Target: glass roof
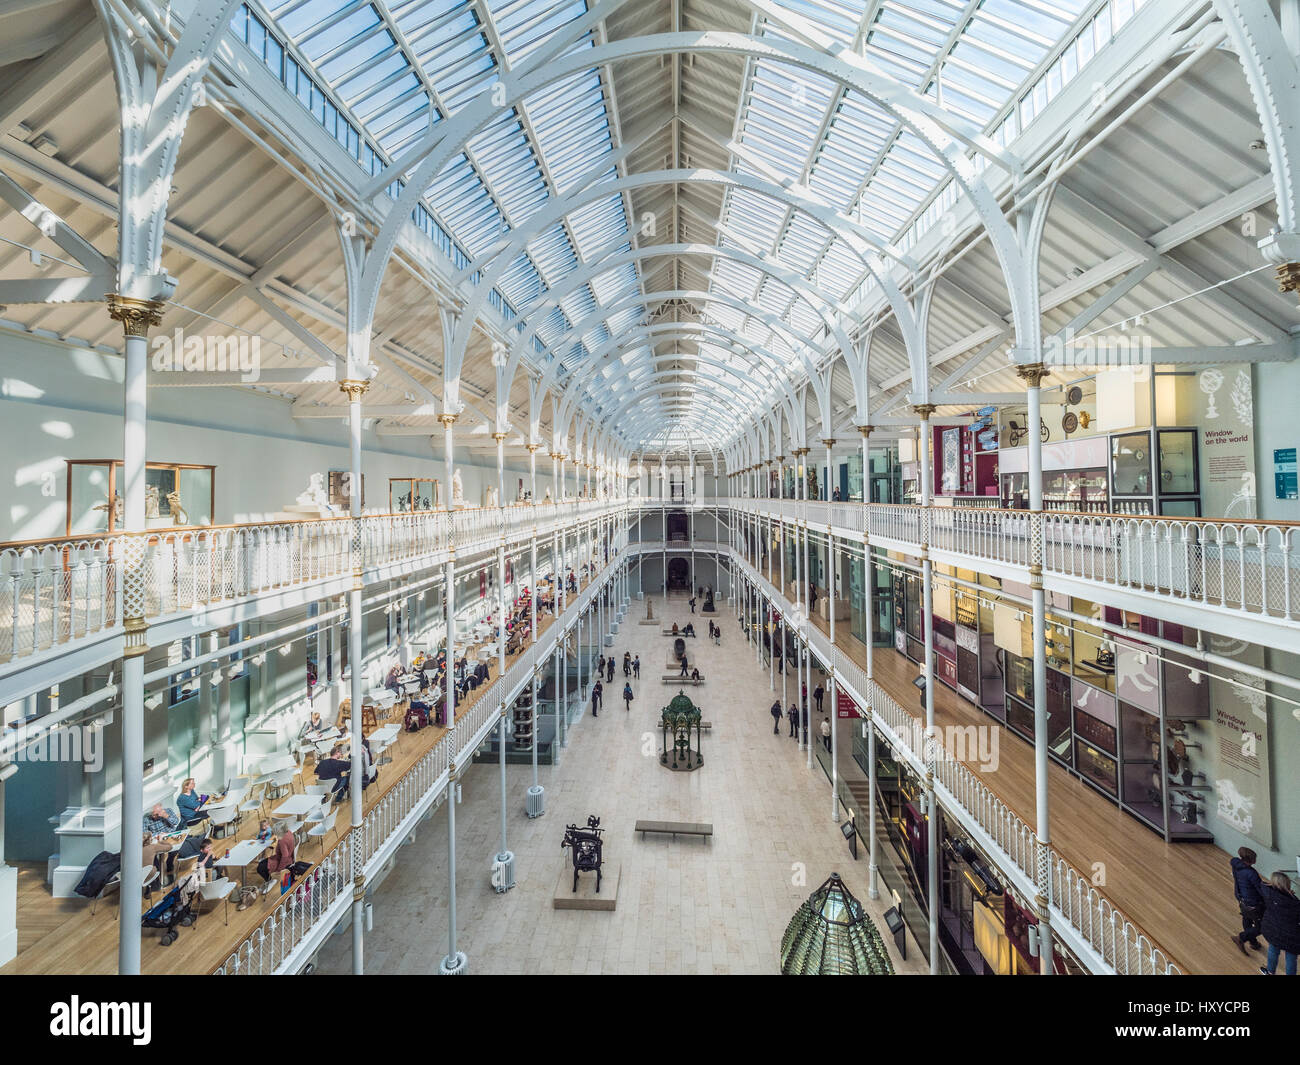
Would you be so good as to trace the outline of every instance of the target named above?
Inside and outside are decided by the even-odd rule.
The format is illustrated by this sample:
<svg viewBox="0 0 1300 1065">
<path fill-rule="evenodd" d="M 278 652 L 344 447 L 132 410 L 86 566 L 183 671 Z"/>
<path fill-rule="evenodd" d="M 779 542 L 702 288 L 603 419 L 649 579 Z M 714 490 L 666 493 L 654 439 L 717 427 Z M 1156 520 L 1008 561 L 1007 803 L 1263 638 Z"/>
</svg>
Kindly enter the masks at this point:
<svg viewBox="0 0 1300 1065">
<path fill-rule="evenodd" d="M 634 263 L 610 267 L 576 285 L 569 279 L 590 265 L 629 251 L 634 243 L 628 197 L 594 199 L 545 224 L 507 263 L 498 254 L 512 233 L 547 211 L 555 196 L 614 179 L 615 123 L 608 69 L 592 67 L 538 92 L 479 131 L 431 183 L 415 220 L 462 268 L 474 265 L 473 280 L 493 276 L 492 305 L 521 329 L 537 323 L 537 346 L 556 343 L 566 371 L 644 319 L 642 269 Z M 240 9 L 231 27 L 372 176 L 587 11 L 586 0 L 270 0 Z M 1073 79 L 1143 1 L 1127 0 L 774 0 L 780 7 L 887 75 L 1005 145 Z M 750 63 L 735 108 L 733 171 L 769 183 L 800 184 L 877 241 L 907 250 L 953 204 L 956 194 L 946 172 L 917 138 L 872 101 L 851 94 L 821 75 L 767 59 Z M 833 302 L 855 304 L 872 293 L 863 259 L 820 222 L 765 195 L 734 186 L 723 192 L 717 245 L 768 261 L 808 281 Z M 785 320 L 794 334 L 815 347 L 825 338 L 823 314 L 791 285 L 734 259 L 714 258 L 708 289 Z M 720 303 L 704 305 L 708 318 L 798 365 L 786 337 L 752 315 Z M 688 407 L 683 416 L 694 432 L 723 430 L 712 413 Z M 654 356 L 640 343 L 622 350 L 643 381 Z M 572 329 L 615 302 L 626 308 L 575 338 Z M 755 32 L 771 39 L 801 38 L 760 17 Z M 584 34 L 569 54 L 592 49 L 604 29 Z M 735 360 L 725 347 L 711 347 L 711 358 Z"/>
</svg>

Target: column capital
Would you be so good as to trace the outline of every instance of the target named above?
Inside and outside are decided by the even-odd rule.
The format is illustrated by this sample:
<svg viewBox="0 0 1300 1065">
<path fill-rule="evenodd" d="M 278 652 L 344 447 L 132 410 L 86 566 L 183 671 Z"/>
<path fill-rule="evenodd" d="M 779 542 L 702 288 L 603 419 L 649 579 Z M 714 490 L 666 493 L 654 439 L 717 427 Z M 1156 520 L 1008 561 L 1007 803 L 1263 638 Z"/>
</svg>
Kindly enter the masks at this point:
<svg viewBox="0 0 1300 1065">
<path fill-rule="evenodd" d="M 499 441 L 503 441 L 507 438 L 508 434 L 504 432 L 495 432 L 491 434 L 493 440 Z"/>
<path fill-rule="evenodd" d="M 934 413 L 936 409 L 936 405 L 932 403 L 918 404 L 912 405 L 911 410 L 923 421 L 927 421 Z"/>
<path fill-rule="evenodd" d="M 454 425 L 458 418 L 458 414 L 444 411 L 437 416 L 445 429 L 449 429 Z"/>
<path fill-rule="evenodd" d="M 1016 375 L 1026 382 L 1029 387 L 1039 387 L 1043 378 L 1049 376 L 1049 372 L 1042 362 L 1023 365 L 1015 367 Z"/>
<path fill-rule="evenodd" d="M 555 451 L 554 452 L 550 452 L 549 457 L 556 461 L 561 460 L 565 457 L 563 452 Z"/>
<path fill-rule="evenodd" d="M 165 307 L 165 301 L 153 299 L 142 299 L 111 293 L 106 295 L 110 318 L 121 323 L 126 337 L 147 337 L 149 329 L 160 324 L 162 313 Z"/>
<path fill-rule="evenodd" d="M 339 390 L 347 396 L 350 402 L 359 402 L 361 398 L 368 390 L 369 384 L 368 380 L 352 379 L 344 379 L 339 382 Z"/>
<path fill-rule="evenodd" d="M 825 438 L 821 441 L 828 449 L 834 447 L 837 441 L 833 438 Z"/>
<path fill-rule="evenodd" d="M 811 449 L 804 447 L 802 448 L 796 448 L 792 450 L 792 454 L 797 457 L 808 455 Z"/>
<path fill-rule="evenodd" d="M 534 443 L 530 443 L 526 445 L 526 448 L 530 454 L 534 454 L 542 445 Z"/>
<path fill-rule="evenodd" d="M 1300 292 L 1300 263 L 1294 262 L 1283 262 L 1276 267 L 1275 276 L 1280 292 Z"/>
<path fill-rule="evenodd" d="M 859 425 L 855 426 L 863 437 L 869 438 L 875 427 L 869 423 L 864 425 Z"/>
<path fill-rule="evenodd" d="M 776 462 L 783 462 L 786 457 L 783 453 L 780 455 L 776 456 Z"/>
</svg>

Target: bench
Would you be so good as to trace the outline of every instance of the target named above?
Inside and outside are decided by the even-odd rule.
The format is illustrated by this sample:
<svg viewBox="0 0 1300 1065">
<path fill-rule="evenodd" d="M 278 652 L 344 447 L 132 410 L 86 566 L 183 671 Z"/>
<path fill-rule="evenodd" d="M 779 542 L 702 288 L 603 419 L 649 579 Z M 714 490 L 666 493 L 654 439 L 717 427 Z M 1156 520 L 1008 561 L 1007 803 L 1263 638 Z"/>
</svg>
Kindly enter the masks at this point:
<svg viewBox="0 0 1300 1065">
<path fill-rule="evenodd" d="M 641 832 L 643 841 L 646 833 L 671 834 L 675 839 L 677 835 L 691 835 L 703 837 L 713 837 L 713 825 L 709 823 L 689 823 L 637 820 L 634 831 Z"/>
<path fill-rule="evenodd" d="M 662 681 L 670 684 L 675 682 L 683 684 L 698 685 L 705 682 L 705 677 L 702 673 L 697 680 L 687 676 L 682 676 L 679 674 L 663 674 Z"/>
<path fill-rule="evenodd" d="M 696 634 L 693 632 L 688 633 L 681 630 L 674 632 L 670 629 L 661 629 L 661 633 L 663 636 L 674 637 L 680 636 L 686 638 L 696 638 Z"/>
</svg>

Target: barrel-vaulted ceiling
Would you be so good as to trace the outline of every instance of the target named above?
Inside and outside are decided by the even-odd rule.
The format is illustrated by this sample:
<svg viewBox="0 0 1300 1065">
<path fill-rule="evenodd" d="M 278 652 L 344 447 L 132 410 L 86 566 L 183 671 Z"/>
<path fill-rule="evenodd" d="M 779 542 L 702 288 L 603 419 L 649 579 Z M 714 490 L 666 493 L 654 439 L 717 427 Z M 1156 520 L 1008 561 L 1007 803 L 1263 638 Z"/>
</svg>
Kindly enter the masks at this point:
<svg viewBox="0 0 1300 1065">
<path fill-rule="evenodd" d="M 1015 390 L 1006 355 L 1015 338 L 1003 267 L 952 175 L 953 161 L 993 187 L 1003 211 L 1026 163 L 1038 164 L 1090 105 L 1120 121 L 1071 166 L 1053 201 L 1041 248 L 1043 331 L 1086 321 L 1098 325 L 1166 305 L 1178 313 L 1149 321 L 1156 343 L 1174 347 L 1294 344 L 1296 307 L 1270 284 L 1238 213 L 1255 212 L 1260 233 L 1272 223 L 1270 181 L 1250 94 L 1233 55 L 1202 43 L 1217 27 L 1211 5 L 1157 0 L 248 0 L 215 59 L 214 104 L 191 117 L 171 198 L 167 268 L 181 281 L 163 328 L 235 326 L 278 343 L 277 372 L 254 387 L 292 399 L 295 417 L 339 417 L 337 387 L 312 369 L 343 351 L 346 291 L 333 222 L 341 189 L 384 202 L 415 175 L 410 153 L 487 96 L 498 106 L 428 183 L 412 221 L 435 255 L 407 242 L 384 280 L 375 322 L 373 403 L 381 433 L 434 434 L 449 357 L 437 310 L 473 291 L 490 293 L 461 365 L 462 392 L 485 435 L 508 420 L 524 441 L 574 433 L 576 420 L 618 437 L 629 451 L 725 446 L 757 415 L 782 406 L 816 420 L 821 392 L 832 420 L 849 420 L 860 392 L 839 358 L 868 347 L 870 403 L 882 415 L 901 409 L 917 374 L 896 302 L 932 289 L 922 329 L 933 385 L 946 396 Z M 7 44 L 0 57 L 0 169 L 110 256 L 115 248 L 105 212 L 115 183 L 113 92 L 94 5 L 82 0 L 33 0 L 0 17 Z M 115 331 L 100 307 L 58 303 L 0 310 L 0 325 L 105 347 Z M 41 243 L 10 195 L 0 207 L 3 277 L 47 276 L 58 256 L 26 258 Z M 504 91 L 515 73 L 533 78 L 524 95 Z"/>
</svg>

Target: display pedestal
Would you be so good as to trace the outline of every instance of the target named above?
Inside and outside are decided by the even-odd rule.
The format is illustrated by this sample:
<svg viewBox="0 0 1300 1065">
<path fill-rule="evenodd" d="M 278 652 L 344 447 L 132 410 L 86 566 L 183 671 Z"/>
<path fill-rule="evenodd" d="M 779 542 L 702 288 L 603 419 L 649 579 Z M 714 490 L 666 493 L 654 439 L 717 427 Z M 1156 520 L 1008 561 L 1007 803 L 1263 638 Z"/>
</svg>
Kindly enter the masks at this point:
<svg viewBox="0 0 1300 1065">
<path fill-rule="evenodd" d="M 596 878 L 594 873 L 584 872 L 579 874 L 578 891 L 573 893 L 573 869 L 571 861 L 564 861 L 557 879 L 553 902 L 554 909 L 566 909 L 596 911 L 612 911 L 616 909 L 617 895 L 620 877 L 620 866 L 616 863 L 604 862 L 599 895 L 596 891 Z"/>
<path fill-rule="evenodd" d="M 822 620 L 829 621 L 832 608 L 834 609 L 835 621 L 849 620 L 850 614 L 849 601 L 842 599 L 830 600 L 826 598 L 820 598 L 817 603 L 817 611 Z"/>
</svg>

